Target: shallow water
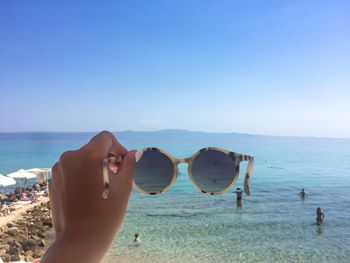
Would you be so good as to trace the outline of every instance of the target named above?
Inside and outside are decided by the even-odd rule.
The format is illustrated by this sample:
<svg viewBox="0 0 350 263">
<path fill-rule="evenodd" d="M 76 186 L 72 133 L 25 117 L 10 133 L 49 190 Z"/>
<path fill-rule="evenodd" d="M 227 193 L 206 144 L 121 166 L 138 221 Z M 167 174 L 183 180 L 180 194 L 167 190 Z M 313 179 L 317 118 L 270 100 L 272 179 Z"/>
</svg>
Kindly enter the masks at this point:
<svg viewBox="0 0 350 263">
<path fill-rule="evenodd" d="M 149 146 L 159 147 L 176 157 L 188 157 L 201 148 L 208 146 L 216 146 L 242 153 L 255 155 L 256 160 L 251 185 L 252 196 L 243 195 L 242 208 L 237 207 L 233 189 L 222 196 L 206 196 L 196 191 L 187 176 L 186 165 L 180 165 L 180 174 L 172 188 L 167 192 L 158 196 L 149 196 L 133 191 L 125 221 L 104 262 L 300 262 L 349 262 L 350 258 L 350 163 L 350 140 L 268 137 L 175 132 L 161 132 L 159 133 L 121 133 L 117 135 L 121 142 L 128 147 L 137 149 Z M 28 133 L 24 134 L 0 134 L 0 173 L 5 174 L 21 168 L 44 167 L 52 165 L 64 150 L 77 148 L 87 141 L 91 134 L 65 134 Z M 319 205 L 325 213 L 325 222 L 320 228 L 315 225 L 316 209 Z M 140 246 L 133 246 L 132 241 L 135 233 L 139 233 L 142 240 Z M 236 185 L 241 187 L 246 163 L 241 163 L 241 175 Z M 304 187 L 309 194 L 304 201 L 300 200 L 298 193 Z"/>
</svg>

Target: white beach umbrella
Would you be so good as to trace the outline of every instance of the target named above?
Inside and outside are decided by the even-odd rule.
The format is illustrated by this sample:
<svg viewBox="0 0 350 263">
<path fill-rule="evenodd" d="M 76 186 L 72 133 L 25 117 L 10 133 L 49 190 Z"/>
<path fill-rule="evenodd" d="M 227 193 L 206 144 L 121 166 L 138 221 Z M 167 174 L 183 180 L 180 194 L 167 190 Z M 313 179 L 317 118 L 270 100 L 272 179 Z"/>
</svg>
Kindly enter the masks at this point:
<svg viewBox="0 0 350 263">
<path fill-rule="evenodd" d="M 32 173 L 33 173 L 37 175 L 36 182 L 37 180 L 37 183 L 47 182 L 48 178 L 48 174 L 52 171 L 51 170 L 50 168 L 33 168 L 25 171 Z"/>
<path fill-rule="evenodd" d="M 36 175 L 45 173 L 46 174 L 50 172 L 52 170 L 49 168 L 34 168 L 26 170 L 25 171 L 36 174 Z"/>
<path fill-rule="evenodd" d="M 26 184 L 28 179 L 31 179 L 36 178 L 36 175 L 33 173 L 28 172 L 23 169 L 21 169 L 17 171 L 9 174 L 7 176 L 11 177 L 11 178 L 24 180 L 24 186 L 26 189 Z"/>
<path fill-rule="evenodd" d="M 29 179 L 36 178 L 36 174 L 28 172 L 23 169 L 22 169 L 20 170 L 19 170 L 15 172 L 9 174 L 6 176 L 16 179 Z"/>
<path fill-rule="evenodd" d="M 7 186 L 16 184 L 16 182 L 13 178 L 0 174 L 0 187 L 5 187 Z"/>
<path fill-rule="evenodd" d="M 39 173 L 45 172 L 45 171 L 39 168 L 31 168 L 33 169 L 29 169 L 25 170 L 25 171 L 36 174 Z"/>
</svg>

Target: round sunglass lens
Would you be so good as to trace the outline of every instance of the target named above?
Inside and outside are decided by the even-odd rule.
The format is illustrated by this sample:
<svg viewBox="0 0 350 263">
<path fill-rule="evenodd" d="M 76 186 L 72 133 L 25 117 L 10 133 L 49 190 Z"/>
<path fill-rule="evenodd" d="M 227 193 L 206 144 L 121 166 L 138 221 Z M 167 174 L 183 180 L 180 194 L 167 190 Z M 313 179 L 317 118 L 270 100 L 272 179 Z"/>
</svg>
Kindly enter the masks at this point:
<svg viewBox="0 0 350 263">
<path fill-rule="evenodd" d="M 222 191 L 228 188 L 233 181 L 236 175 L 236 169 L 235 164 L 231 157 L 220 151 L 214 150 L 206 150 L 201 152 L 197 155 L 193 161 L 191 166 L 193 179 L 196 185 L 203 191 L 211 193 L 217 193 Z"/>
<path fill-rule="evenodd" d="M 159 193 L 165 189 L 171 182 L 173 178 L 174 169 L 174 165 L 172 161 L 166 155 L 155 149 L 156 150 L 148 150 L 144 152 L 140 160 L 136 164 L 134 171 L 134 183 L 142 190 L 150 194 L 155 194 Z"/>
</svg>

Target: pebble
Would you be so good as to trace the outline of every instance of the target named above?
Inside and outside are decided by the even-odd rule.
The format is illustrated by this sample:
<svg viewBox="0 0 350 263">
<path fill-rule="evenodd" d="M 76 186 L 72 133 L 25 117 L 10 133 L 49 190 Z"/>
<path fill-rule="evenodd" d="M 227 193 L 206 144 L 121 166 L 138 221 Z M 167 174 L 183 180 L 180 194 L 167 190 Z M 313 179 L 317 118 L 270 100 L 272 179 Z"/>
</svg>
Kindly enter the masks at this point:
<svg viewBox="0 0 350 263">
<path fill-rule="evenodd" d="M 15 222 L 8 223 L 0 229 L 0 258 L 5 262 L 19 261 L 23 260 L 30 262 L 41 257 L 44 253 L 48 245 L 47 241 L 44 239 L 47 232 L 52 228 L 52 224 L 49 203 L 41 203 L 33 208 L 29 209 L 23 217 Z"/>
</svg>

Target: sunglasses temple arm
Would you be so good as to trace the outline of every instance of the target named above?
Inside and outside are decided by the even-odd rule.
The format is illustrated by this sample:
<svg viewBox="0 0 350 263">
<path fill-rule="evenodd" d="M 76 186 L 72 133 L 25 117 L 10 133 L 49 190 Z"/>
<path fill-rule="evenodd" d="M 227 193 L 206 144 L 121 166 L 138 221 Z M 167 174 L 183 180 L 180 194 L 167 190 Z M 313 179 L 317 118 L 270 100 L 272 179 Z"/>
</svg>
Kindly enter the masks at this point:
<svg viewBox="0 0 350 263">
<path fill-rule="evenodd" d="M 246 171 L 244 182 L 244 190 L 247 195 L 250 195 L 250 178 L 252 174 L 253 170 L 254 162 L 254 157 L 251 156 L 249 159 L 249 162 L 247 166 Z"/>
<path fill-rule="evenodd" d="M 122 162 L 123 156 L 114 156 L 107 158 L 103 159 L 103 164 L 102 162 L 103 169 L 102 167 L 103 181 L 103 186 L 102 197 L 103 199 L 107 199 L 108 196 L 110 191 L 109 182 L 109 164 L 111 163 L 115 164 L 119 164 Z"/>
<path fill-rule="evenodd" d="M 103 188 L 102 197 L 103 199 L 107 199 L 110 190 L 109 189 L 109 182 L 108 165 L 108 160 L 107 158 L 103 160 Z"/>
</svg>

